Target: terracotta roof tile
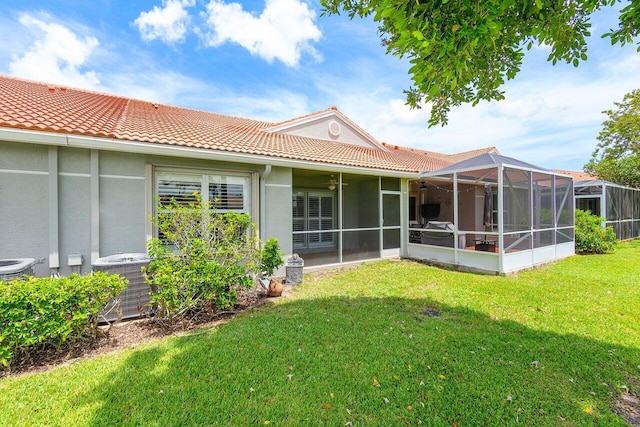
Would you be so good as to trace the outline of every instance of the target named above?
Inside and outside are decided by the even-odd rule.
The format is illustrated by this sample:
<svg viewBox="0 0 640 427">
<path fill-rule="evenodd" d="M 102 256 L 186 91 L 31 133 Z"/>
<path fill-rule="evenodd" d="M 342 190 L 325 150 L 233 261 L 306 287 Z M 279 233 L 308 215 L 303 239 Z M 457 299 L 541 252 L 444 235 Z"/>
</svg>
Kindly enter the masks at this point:
<svg viewBox="0 0 640 427">
<path fill-rule="evenodd" d="M 413 172 L 438 169 L 452 163 L 451 157 L 443 154 L 384 144 L 388 150 L 371 148 L 268 131 L 275 124 L 267 122 L 188 109 L 118 96 L 36 82 L 0 75 L 0 127 L 4 127 L 72 134 L 195 148 L 265 156 L 329 164 L 405 172 Z"/>
<path fill-rule="evenodd" d="M 601 179 L 598 177 L 582 171 L 576 171 L 558 170 L 554 170 L 554 173 L 555 172 L 566 175 L 572 176 L 575 182 L 595 180 Z"/>
<path fill-rule="evenodd" d="M 489 147 L 481 148 L 449 155 L 455 163 L 469 159 L 477 156 L 482 154 L 491 153 L 500 154 L 498 149 L 494 146 Z"/>
</svg>

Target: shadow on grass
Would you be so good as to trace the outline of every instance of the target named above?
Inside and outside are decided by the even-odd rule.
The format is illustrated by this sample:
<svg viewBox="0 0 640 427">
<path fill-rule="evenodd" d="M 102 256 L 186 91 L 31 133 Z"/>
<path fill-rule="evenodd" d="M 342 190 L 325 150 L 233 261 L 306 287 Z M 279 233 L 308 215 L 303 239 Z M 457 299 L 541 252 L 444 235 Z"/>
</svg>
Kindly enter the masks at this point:
<svg viewBox="0 0 640 427">
<path fill-rule="evenodd" d="M 102 383 L 89 394 L 78 396 L 76 405 L 95 408 L 90 425 L 315 425 L 442 425 L 625 425 L 624 420 L 611 410 L 625 387 L 637 381 L 640 350 L 605 344 L 594 340 L 529 329 L 512 321 L 496 321 L 479 312 L 445 306 L 426 299 L 374 298 L 338 298 L 299 300 L 260 308 L 216 329 L 191 336 L 171 339 L 134 352 Z"/>
</svg>

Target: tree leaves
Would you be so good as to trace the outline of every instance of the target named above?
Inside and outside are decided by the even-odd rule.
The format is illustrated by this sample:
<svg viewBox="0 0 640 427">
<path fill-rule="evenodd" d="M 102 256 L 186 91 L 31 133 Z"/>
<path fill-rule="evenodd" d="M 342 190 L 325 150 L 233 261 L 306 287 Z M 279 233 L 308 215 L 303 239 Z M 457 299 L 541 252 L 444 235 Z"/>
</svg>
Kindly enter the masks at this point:
<svg viewBox="0 0 640 427">
<path fill-rule="evenodd" d="M 603 7 L 615 4 L 615 0 L 585 0 L 566 2 L 543 0 L 520 2 L 513 0 L 490 0 L 479 2 L 426 2 L 398 0 L 321 0 L 326 13 L 337 13 L 341 10 L 347 11 L 350 17 L 358 16 L 363 17 L 375 13 L 374 20 L 380 23 L 379 31 L 387 52 L 396 56 L 409 58 L 411 65 L 409 72 L 413 85 L 404 91 L 407 104 L 413 108 L 419 108 L 426 103 L 432 103 L 430 126 L 446 124 L 450 108 L 466 103 L 476 104 L 482 100 L 499 100 L 505 97 L 500 89 L 506 80 L 513 79 L 520 70 L 523 57 L 522 46 L 530 50 L 534 43 L 550 46 L 551 50 L 548 60 L 554 64 L 561 61 L 577 66 L 588 57 L 586 39 L 590 34 L 590 15 Z M 620 28 L 608 34 L 613 43 L 625 44 L 633 41 L 640 30 L 640 2 L 632 2 L 620 12 Z"/>
<path fill-rule="evenodd" d="M 616 109 L 603 111 L 609 118 L 602 123 L 603 127 L 598 136 L 599 142 L 589 162 L 583 169 L 588 172 L 598 176 L 605 180 L 640 188 L 640 89 L 637 89 L 625 95 L 622 102 L 615 103 Z"/>
</svg>

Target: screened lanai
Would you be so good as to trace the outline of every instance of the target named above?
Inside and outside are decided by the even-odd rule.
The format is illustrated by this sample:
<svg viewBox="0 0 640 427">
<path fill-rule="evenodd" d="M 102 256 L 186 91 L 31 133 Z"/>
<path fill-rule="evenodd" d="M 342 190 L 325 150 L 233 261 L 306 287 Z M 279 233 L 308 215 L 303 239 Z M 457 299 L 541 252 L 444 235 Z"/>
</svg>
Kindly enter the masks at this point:
<svg viewBox="0 0 640 427">
<path fill-rule="evenodd" d="M 419 180 L 410 182 L 409 191 L 410 222 L 408 252 L 409 257 L 475 270 L 498 273 L 509 273 L 569 256 L 574 254 L 574 211 L 572 178 L 511 158 L 492 153 L 487 153 L 433 172 L 422 172 Z"/>
<path fill-rule="evenodd" d="M 405 205 L 402 201 L 402 188 L 406 188 L 407 180 L 394 177 L 293 169 L 292 236 L 293 250 L 303 258 L 306 266 L 316 266 L 352 262 L 389 257 L 396 257 L 400 255 L 403 235 L 402 228 L 406 230 Z"/>
<path fill-rule="evenodd" d="M 605 218 L 603 225 L 613 227 L 619 240 L 625 240 L 640 237 L 640 189 L 628 187 L 602 180 L 591 180 L 575 182 L 575 201 L 577 209 L 589 211 L 595 215 Z"/>
</svg>

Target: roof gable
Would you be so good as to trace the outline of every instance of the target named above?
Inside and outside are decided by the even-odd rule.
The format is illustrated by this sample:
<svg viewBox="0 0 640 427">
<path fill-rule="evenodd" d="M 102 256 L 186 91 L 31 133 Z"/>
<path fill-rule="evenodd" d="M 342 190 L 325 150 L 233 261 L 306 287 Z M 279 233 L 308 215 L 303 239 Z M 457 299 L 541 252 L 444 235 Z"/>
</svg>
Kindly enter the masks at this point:
<svg viewBox="0 0 640 427">
<path fill-rule="evenodd" d="M 325 110 L 279 123 L 271 127 L 264 129 L 266 132 L 304 137 L 358 146 L 368 148 L 372 148 L 387 151 L 378 141 L 348 118 L 335 107 Z"/>
</svg>

